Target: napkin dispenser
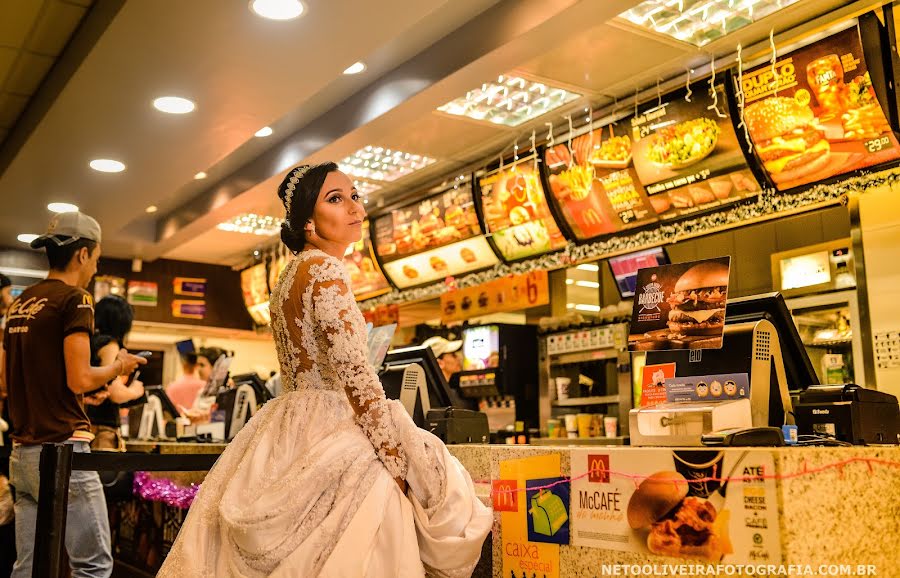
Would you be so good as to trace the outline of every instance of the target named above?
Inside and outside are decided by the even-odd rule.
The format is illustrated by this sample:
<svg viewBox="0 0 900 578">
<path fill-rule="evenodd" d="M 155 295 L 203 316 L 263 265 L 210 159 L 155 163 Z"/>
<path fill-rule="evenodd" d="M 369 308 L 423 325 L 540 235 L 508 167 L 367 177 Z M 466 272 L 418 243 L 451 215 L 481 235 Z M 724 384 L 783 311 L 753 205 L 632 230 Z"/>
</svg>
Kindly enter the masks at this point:
<svg viewBox="0 0 900 578">
<path fill-rule="evenodd" d="M 745 398 L 736 400 L 710 403 L 700 402 L 670 402 L 647 408 L 631 410 L 629 417 L 631 444 L 635 446 L 701 446 L 701 436 L 710 432 L 733 428 L 752 427 L 752 416 L 750 400 Z"/>
</svg>

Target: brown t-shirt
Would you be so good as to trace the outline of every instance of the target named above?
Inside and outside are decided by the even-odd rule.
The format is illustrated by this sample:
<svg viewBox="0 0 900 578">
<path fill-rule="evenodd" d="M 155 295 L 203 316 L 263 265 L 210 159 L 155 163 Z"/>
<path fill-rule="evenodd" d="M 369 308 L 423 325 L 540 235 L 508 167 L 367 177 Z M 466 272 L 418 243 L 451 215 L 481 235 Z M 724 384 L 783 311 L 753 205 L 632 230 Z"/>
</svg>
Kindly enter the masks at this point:
<svg viewBox="0 0 900 578">
<path fill-rule="evenodd" d="M 66 441 L 76 431 L 89 431 L 90 423 L 83 407 L 82 396 L 71 391 L 67 384 L 64 350 L 64 337 L 77 332 L 93 333 L 93 300 L 88 292 L 59 280 L 48 279 L 26 289 L 12 304 L 7 314 L 7 324 L 3 336 L 6 358 L 5 367 L 8 391 L 8 401 L 12 439 L 26 445 Z"/>
</svg>

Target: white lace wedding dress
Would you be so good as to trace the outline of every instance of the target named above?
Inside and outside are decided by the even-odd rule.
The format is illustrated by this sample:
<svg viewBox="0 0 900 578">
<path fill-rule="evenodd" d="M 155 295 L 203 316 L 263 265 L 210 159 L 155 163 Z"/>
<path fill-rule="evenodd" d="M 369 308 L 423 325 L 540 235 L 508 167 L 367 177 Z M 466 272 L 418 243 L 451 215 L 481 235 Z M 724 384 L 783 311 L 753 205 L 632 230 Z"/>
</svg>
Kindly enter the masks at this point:
<svg viewBox="0 0 900 578">
<path fill-rule="evenodd" d="M 157 576 L 168 577 L 331 577 L 456 576 L 470 576 L 493 518 L 490 511 L 476 497 L 470 476 L 436 436 L 417 428 L 398 401 L 386 400 L 376 373 L 367 364 L 366 325 L 349 289 L 349 279 L 341 261 L 318 250 L 307 250 L 295 257 L 282 273 L 270 300 L 273 331 L 282 373 L 284 394 L 267 403 L 230 443 L 204 481 L 172 549 Z M 405 496 L 393 478 L 407 479 L 410 489 Z"/>
</svg>

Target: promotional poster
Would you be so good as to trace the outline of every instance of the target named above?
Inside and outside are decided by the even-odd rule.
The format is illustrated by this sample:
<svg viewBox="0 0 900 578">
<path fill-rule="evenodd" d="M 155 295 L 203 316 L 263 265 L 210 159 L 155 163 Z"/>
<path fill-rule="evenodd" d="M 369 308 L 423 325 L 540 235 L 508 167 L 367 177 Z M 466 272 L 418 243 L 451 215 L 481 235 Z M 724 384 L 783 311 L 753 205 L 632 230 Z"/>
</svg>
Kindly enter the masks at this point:
<svg viewBox="0 0 900 578">
<path fill-rule="evenodd" d="M 549 276 L 547 271 L 536 270 L 522 275 L 511 275 L 475 286 L 442 293 L 440 297 L 441 305 L 441 322 L 446 323 L 463 320 L 477 316 L 506 311 L 514 311 L 549 304 Z"/>
<path fill-rule="evenodd" d="M 680 96 L 631 118 L 634 158 L 634 164 L 639 178 L 646 190 L 655 211 L 662 219 L 675 218 L 737 201 L 758 194 L 760 188 L 750 170 L 734 129 L 728 108 L 723 84 L 715 84 L 715 93 L 711 94 L 707 80 L 692 83 L 690 101 Z"/>
<path fill-rule="evenodd" d="M 579 241 L 655 222 L 656 218 L 643 187 L 638 180 L 632 161 L 632 142 L 625 122 L 598 129 L 546 150 L 545 157 L 549 173 L 550 194 L 557 200 L 564 218 Z"/>
<path fill-rule="evenodd" d="M 743 116 L 757 157 L 778 190 L 786 190 L 848 172 L 900 158 L 900 146 L 876 97 L 867 68 L 857 27 L 853 26 L 832 36 L 778 57 L 774 66 L 768 63 L 745 72 L 741 82 L 745 103 Z"/>
<path fill-rule="evenodd" d="M 634 301 L 628 346 L 631 351 L 687 349 L 717 349 L 722 347 L 730 269 L 730 256 L 700 261 L 640 269 L 637 273 L 637 289 Z"/>
<path fill-rule="evenodd" d="M 560 578 L 559 543 L 569 544 L 570 521 L 569 512 L 569 484 L 560 474 L 560 454 L 550 454 L 535 457 L 500 461 L 500 480 L 492 480 L 493 510 L 500 514 L 502 563 L 502 576 L 540 576 L 546 578 Z M 534 489 L 540 486 L 551 486 L 544 489 Z"/>
<path fill-rule="evenodd" d="M 571 451 L 572 486 L 571 491 L 572 541 L 574 545 L 703 561 L 715 564 L 779 564 L 782 558 L 776 484 L 770 476 L 775 473 L 773 456 L 768 451 L 677 450 L 658 448 L 611 452 L 596 448 Z"/>
</svg>

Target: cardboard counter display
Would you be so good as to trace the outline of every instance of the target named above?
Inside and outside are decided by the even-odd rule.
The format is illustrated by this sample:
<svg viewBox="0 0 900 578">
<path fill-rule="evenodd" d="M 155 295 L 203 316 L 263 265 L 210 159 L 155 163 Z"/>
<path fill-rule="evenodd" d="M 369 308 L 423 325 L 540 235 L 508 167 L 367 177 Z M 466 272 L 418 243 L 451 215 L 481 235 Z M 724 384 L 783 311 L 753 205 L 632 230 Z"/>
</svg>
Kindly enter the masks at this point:
<svg viewBox="0 0 900 578">
<path fill-rule="evenodd" d="M 525 458 L 558 461 L 558 476 L 540 473 L 540 481 L 566 484 L 544 490 L 563 499 L 568 521 L 557 511 L 551 526 L 567 524 L 568 540 L 556 546 L 548 537 L 539 537 L 542 553 L 549 546 L 558 549 L 556 568 L 560 577 L 586 577 L 603 576 L 603 565 L 693 565 L 744 564 L 803 567 L 835 564 L 874 569 L 878 577 L 900 577 L 900 551 L 896 546 L 900 537 L 897 506 L 900 502 L 900 446 L 775 448 L 734 448 L 704 449 L 713 453 L 722 452 L 721 463 L 726 471 L 716 471 L 717 477 L 747 476 L 743 466 L 765 463 L 774 470 L 764 474 L 768 479 L 756 489 L 740 489 L 739 482 L 729 482 L 728 499 L 729 508 L 732 524 L 758 526 L 760 531 L 731 532 L 732 549 L 736 552 L 765 551 L 769 559 L 740 560 L 731 555 L 717 562 L 706 559 L 657 555 L 640 549 L 647 531 L 635 529 L 632 541 L 638 548 L 621 545 L 617 548 L 571 545 L 575 542 L 584 543 L 586 525 L 599 518 L 585 514 L 585 509 L 618 509 L 625 532 L 631 531 L 625 523 L 629 499 L 657 461 L 670 459 L 680 448 L 640 448 L 605 446 L 589 448 L 567 446 L 562 439 L 559 446 L 448 445 L 448 449 L 468 470 L 484 503 L 492 504 L 492 488 L 502 484 L 501 470 L 508 476 L 510 465 Z M 510 513 L 509 502 L 495 506 L 491 565 L 493 578 L 509 577 L 509 569 L 504 573 L 504 549 L 512 549 L 514 542 L 504 543 L 502 517 Z M 209 453 L 222 451 L 223 444 L 178 444 L 137 442 L 129 444 L 129 451 L 144 451 Z M 752 523 L 746 516 L 762 502 L 771 523 L 767 525 L 763 513 Z M 523 486 L 517 503 L 528 515 L 529 503 Z M 539 550 L 527 542 L 518 544 L 516 554 Z M 745 460 L 739 468 L 733 468 L 740 455 L 749 453 L 756 460 Z M 601 470 L 597 476 L 587 460 L 588 453 Z M 528 522 L 530 537 L 543 529 Z M 738 502 L 747 502 L 746 510 L 742 513 Z M 611 532 L 600 536 L 620 540 Z M 713 502 L 716 487 L 709 488 Z M 534 484 L 526 483 L 528 494 Z M 580 479 L 566 481 L 573 474 Z M 638 464 L 631 468 L 621 465 Z"/>
</svg>

